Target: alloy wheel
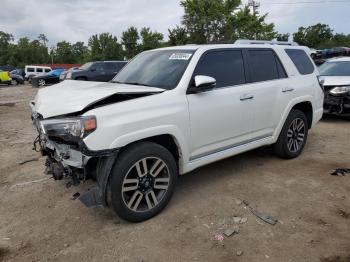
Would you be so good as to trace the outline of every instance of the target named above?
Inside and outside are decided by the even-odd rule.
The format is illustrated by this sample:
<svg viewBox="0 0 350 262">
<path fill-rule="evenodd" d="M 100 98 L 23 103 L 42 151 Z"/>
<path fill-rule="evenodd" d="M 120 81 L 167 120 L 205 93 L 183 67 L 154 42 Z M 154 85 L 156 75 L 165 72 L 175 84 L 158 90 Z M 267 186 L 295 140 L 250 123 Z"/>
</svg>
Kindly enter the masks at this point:
<svg viewBox="0 0 350 262">
<path fill-rule="evenodd" d="M 287 145 L 289 150 L 294 153 L 299 151 L 301 149 L 304 142 L 305 135 L 306 131 L 306 129 L 304 121 L 300 118 L 295 118 L 290 125 L 287 132 Z"/>
<path fill-rule="evenodd" d="M 38 82 L 39 86 L 44 86 L 45 84 L 45 80 L 44 79 L 40 79 Z"/>
<path fill-rule="evenodd" d="M 161 202 L 165 195 L 169 187 L 170 179 L 169 169 L 165 162 L 161 159 L 156 157 L 146 157 L 136 162 L 128 171 L 123 181 L 122 188 L 122 197 L 125 204 L 129 209 L 135 212 L 143 212 L 151 210 Z"/>
</svg>

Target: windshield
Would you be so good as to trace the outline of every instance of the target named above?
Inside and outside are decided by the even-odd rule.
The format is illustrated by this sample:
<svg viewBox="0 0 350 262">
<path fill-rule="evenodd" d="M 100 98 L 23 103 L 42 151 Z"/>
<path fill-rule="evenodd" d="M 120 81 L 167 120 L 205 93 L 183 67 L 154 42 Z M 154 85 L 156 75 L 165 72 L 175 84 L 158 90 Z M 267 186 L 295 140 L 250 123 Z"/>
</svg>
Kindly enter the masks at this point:
<svg viewBox="0 0 350 262">
<path fill-rule="evenodd" d="M 92 62 L 87 62 L 89 63 L 86 63 L 80 67 L 80 69 L 85 70 L 89 69 L 89 68 L 92 64 Z"/>
<path fill-rule="evenodd" d="M 320 75 L 325 76 L 350 76 L 350 61 L 339 61 L 335 62 L 326 62 L 319 67 L 319 69 Z"/>
<path fill-rule="evenodd" d="M 182 76 L 195 50 L 159 50 L 153 51 L 144 52 L 138 55 L 120 71 L 112 81 L 113 82 L 127 84 L 142 85 L 162 88 L 170 90 L 176 87 Z"/>
</svg>

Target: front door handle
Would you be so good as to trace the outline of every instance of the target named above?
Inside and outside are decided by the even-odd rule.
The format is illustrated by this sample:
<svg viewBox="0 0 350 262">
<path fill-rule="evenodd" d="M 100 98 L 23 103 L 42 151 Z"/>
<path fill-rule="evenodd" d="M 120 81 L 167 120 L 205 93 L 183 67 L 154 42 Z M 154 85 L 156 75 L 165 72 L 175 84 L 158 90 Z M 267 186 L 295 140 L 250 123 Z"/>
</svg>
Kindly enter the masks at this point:
<svg viewBox="0 0 350 262">
<path fill-rule="evenodd" d="M 242 95 L 240 98 L 241 101 L 250 100 L 251 100 L 255 97 L 253 95 L 249 95 L 245 94 L 246 95 Z"/>
<path fill-rule="evenodd" d="M 283 88 L 282 91 L 283 93 L 290 92 L 294 91 L 294 88 Z"/>
</svg>

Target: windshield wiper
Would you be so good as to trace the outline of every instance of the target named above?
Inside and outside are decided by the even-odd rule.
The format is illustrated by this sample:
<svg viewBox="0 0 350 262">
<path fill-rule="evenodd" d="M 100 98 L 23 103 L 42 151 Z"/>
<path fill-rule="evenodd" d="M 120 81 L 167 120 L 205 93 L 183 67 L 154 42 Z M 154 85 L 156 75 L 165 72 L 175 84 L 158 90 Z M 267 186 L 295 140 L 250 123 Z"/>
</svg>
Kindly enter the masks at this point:
<svg viewBox="0 0 350 262">
<path fill-rule="evenodd" d="M 137 82 L 125 82 L 113 81 L 113 83 L 117 83 L 124 84 L 133 85 L 144 86 L 153 87 L 150 85 Z"/>
</svg>

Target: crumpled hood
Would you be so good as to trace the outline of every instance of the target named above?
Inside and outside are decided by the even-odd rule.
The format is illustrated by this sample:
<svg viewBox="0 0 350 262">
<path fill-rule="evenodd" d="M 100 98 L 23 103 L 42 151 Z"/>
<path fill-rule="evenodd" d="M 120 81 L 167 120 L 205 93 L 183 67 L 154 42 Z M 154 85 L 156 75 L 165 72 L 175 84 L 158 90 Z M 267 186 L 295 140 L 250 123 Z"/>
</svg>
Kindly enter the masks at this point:
<svg viewBox="0 0 350 262">
<path fill-rule="evenodd" d="M 350 85 L 350 76 L 321 76 L 324 80 L 324 86 L 339 86 Z"/>
<path fill-rule="evenodd" d="M 152 87 L 131 85 L 112 83 L 107 83 L 84 81 L 70 80 L 66 80 L 58 84 L 40 89 L 35 98 L 35 103 L 34 110 L 45 118 L 67 114 L 81 111 L 88 106 L 115 94 L 140 94 L 159 93 L 164 91 L 164 89 Z"/>
</svg>

